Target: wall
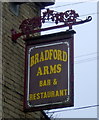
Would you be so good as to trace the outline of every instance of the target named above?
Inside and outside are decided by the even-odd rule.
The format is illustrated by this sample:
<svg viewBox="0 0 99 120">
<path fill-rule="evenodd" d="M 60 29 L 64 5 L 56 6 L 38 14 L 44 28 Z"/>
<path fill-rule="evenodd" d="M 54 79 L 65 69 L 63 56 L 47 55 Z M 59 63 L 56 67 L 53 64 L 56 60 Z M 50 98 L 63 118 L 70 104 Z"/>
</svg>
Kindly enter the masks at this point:
<svg viewBox="0 0 99 120">
<path fill-rule="evenodd" d="M 0 42 L 0 55 L 2 57 L 2 61 L 0 57 L 0 63 L 3 62 L 1 67 L 1 65 L 0 66 L 0 78 L 2 78 L 3 85 L 2 86 L 3 92 L 2 90 L 3 98 L 3 109 L 2 114 L 3 112 L 3 118 L 31 118 L 36 119 L 36 118 L 40 119 L 42 115 L 41 112 L 37 112 L 25 113 L 23 111 L 23 103 L 24 85 L 24 64 L 25 56 L 24 58 L 25 48 L 24 41 L 20 37 L 17 42 L 18 43 L 14 43 L 11 39 L 11 29 L 13 28 L 17 31 L 19 31 L 18 28 L 22 21 L 27 18 L 32 18 L 30 17 L 36 16 L 40 14 L 40 10 L 38 6 L 35 6 L 35 4 L 27 3 L 21 4 L 19 9 L 19 13 L 20 14 L 16 15 L 11 11 L 10 7 L 10 3 L 4 2 L 6 3 L 2 3 L 2 44 L 1 41 Z M 2 71 L 2 77 L 1 74 L 1 68 L 2 68 L 3 73 Z M 2 55 L 1 54 L 1 50 L 2 50 Z M 1 48 L 1 44 L 2 45 L 2 49 Z M 0 104 L 1 106 L 1 101 Z M 1 107 L 0 110 L 1 112 Z M 1 93 L 0 95 L 1 96 Z M 1 100 L 1 97 L 0 98 Z"/>
<path fill-rule="evenodd" d="M 0 1 L 0 120 L 2 117 L 2 5 Z"/>
</svg>

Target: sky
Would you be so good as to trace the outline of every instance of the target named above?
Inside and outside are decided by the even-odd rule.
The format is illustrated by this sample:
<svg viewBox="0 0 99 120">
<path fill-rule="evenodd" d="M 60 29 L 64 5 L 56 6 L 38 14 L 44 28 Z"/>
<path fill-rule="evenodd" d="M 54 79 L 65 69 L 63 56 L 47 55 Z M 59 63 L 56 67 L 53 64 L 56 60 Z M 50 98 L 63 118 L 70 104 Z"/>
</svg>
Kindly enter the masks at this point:
<svg viewBox="0 0 99 120">
<path fill-rule="evenodd" d="M 84 109 L 79 109 L 75 110 L 73 109 L 83 107 L 97 105 L 97 1 L 95 0 L 74 0 L 76 1 L 70 0 L 62 0 L 59 2 L 60 0 L 56 0 L 55 4 L 47 8 L 50 8 L 52 10 L 54 10 L 60 12 L 65 12 L 66 10 L 70 10 L 72 9 L 79 13 L 80 19 L 86 19 L 86 17 L 91 16 L 92 16 L 92 21 L 87 23 L 75 26 L 73 26 L 73 30 L 77 31 L 76 32 L 76 34 L 74 36 L 74 107 L 68 107 L 66 108 L 49 110 L 49 117 L 52 113 L 50 112 L 54 112 L 55 113 L 51 116 L 55 118 L 97 118 L 97 107 L 92 107 Z M 54 33 L 64 31 L 68 29 L 69 28 L 60 28 L 62 29 L 47 31 L 49 32 L 43 32 L 42 35 Z M 49 23 L 48 24 L 44 24 L 44 26 L 42 27 L 46 27 L 51 26 L 56 24 Z"/>
</svg>

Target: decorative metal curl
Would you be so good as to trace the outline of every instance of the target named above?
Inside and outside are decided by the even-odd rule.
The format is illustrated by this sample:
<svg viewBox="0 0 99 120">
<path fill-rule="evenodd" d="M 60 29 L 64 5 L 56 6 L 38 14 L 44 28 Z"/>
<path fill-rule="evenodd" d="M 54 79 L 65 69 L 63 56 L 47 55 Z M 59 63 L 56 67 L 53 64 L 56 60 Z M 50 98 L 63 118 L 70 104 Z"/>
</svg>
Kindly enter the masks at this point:
<svg viewBox="0 0 99 120">
<path fill-rule="evenodd" d="M 27 19 L 24 20 L 19 27 L 19 28 L 21 32 L 22 33 L 18 33 L 13 29 L 11 30 L 12 34 L 12 40 L 14 41 L 18 40 L 16 39 L 20 37 L 23 35 L 29 36 L 31 34 L 38 32 L 49 30 L 63 27 L 67 27 L 68 25 L 69 29 L 72 29 L 72 26 L 75 25 L 82 24 L 86 22 L 88 22 L 92 20 L 92 18 L 93 17 L 89 16 L 84 20 L 82 20 L 78 19 L 79 15 L 79 14 L 74 11 L 76 10 L 68 10 L 64 12 L 56 12 L 53 10 L 47 9 L 44 13 L 43 11 L 43 15 L 39 17 L 35 17 Z M 41 25 L 47 22 L 45 21 L 48 21 L 55 22 L 56 26 L 54 26 L 46 28 L 40 28 L 43 26 Z M 64 23 L 61 25 L 56 25 L 59 23 Z"/>
</svg>

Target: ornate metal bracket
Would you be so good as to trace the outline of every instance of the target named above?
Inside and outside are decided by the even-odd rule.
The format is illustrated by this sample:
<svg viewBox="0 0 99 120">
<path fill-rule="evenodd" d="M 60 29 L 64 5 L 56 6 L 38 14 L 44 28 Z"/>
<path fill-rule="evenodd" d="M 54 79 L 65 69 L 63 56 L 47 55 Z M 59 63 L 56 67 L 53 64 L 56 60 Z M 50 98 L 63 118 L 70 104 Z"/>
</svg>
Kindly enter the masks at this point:
<svg viewBox="0 0 99 120">
<path fill-rule="evenodd" d="M 63 27 L 69 27 L 69 29 L 72 29 L 72 26 L 75 25 L 82 24 L 88 22 L 92 20 L 92 18 L 93 17 L 89 16 L 84 20 L 78 19 L 79 16 L 78 13 L 77 13 L 73 10 L 68 10 L 64 12 L 56 12 L 53 10 L 51 10 L 47 9 L 44 13 L 43 11 L 43 15 L 39 17 L 34 17 L 29 19 L 25 19 L 21 24 L 19 27 L 19 28 L 21 32 L 19 33 L 18 33 L 13 29 L 11 30 L 12 34 L 12 40 L 16 42 L 17 39 L 22 36 L 25 36 L 25 38 L 29 37 L 30 34 L 33 34 L 38 32 L 45 31 L 53 29 L 55 29 Z M 55 22 L 56 26 L 49 27 L 45 28 L 40 28 L 42 27 L 42 23 L 43 25 L 46 21 Z M 60 25 L 56 25 L 59 23 L 64 23 Z"/>
</svg>

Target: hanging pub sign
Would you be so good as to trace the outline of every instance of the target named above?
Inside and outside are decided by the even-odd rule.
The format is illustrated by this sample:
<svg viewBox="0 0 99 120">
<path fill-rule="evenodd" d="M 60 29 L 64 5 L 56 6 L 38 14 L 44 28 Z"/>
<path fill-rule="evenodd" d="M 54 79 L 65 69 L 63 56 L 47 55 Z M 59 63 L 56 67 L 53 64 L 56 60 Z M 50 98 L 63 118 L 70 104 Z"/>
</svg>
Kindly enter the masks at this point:
<svg viewBox="0 0 99 120">
<path fill-rule="evenodd" d="M 74 10 L 68 10 L 64 12 L 58 12 L 53 10 L 47 9 L 46 11 L 42 13 L 42 16 L 30 18 L 23 20 L 19 27 L 20 32 L 18 32 L 14 29 L 13 28 L 11 29 L 12 37 L 11 37 L 13 42 L 17 43 L 18 38 L 23 37 L 23 41 L 24 39 L 26 44 L 25 61 L 25 66 L 24 93 L 24 110 L 27 111 L 32 111 L 57 108 L 65 107 L 69 107 L 74 105 L 74 92 L 73 88 L 74 80 L 74 47 L 73 49 L 74 35 L 75 31 L 72 30 L 72 26 L 82 24 L 88 22 L 92 20 L 92 17 L 90 16 L 83 20 L 79 19 L 79 14 Z M 46 35 L 38 37 L 28 38 L 32 35 L 39 32 L 44 31 L 60 28 L 62 28 L 63 27 L 69 27 L 69 30 L 62 32 L 49 35 Z M 46 28 L 42 28 L 43 23 L 49 22 L 47 21 L 53 22 L 57 25 L 53 26 L 47 27 Z"/>
<path fill-rule="evenodd" d="M 24 98 L 24 110 L 27 111 L 33 111 L 50 109 L 57 108 L 65 107 L 69 107 L 74 105 L 74 93 L 73 89 L 74 77 L 74 56 L 73 41 L 74 33 L 76 33 L 72 30 L 70 31 L 62 32 L 53 34 L 36 37 L 30 38 L 26 40 L 26 52 L 25 57 L 26 55 L 25 68 L 25 73 Z"/>
</svg>

